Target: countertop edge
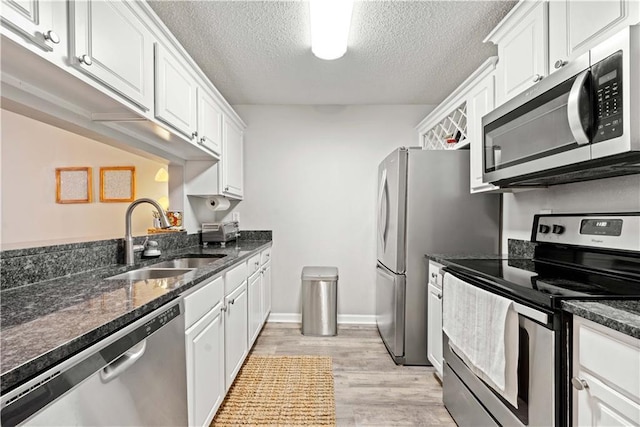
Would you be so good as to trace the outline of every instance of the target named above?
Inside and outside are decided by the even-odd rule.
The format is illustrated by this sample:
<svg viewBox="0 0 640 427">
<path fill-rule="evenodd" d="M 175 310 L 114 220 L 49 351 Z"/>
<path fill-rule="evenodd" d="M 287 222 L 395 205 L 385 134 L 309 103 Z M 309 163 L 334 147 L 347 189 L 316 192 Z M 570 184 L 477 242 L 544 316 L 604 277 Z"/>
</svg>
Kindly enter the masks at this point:
<svg viewBox="0 0 640 427">
<path fill-rule="evenodd" d="M 638 308 L 636 313 L 619 308 L 614 305 L 629 302 L 616 300 L 608 301 L 574 301 L 562 301 L 562 309 L 567 312 L 594 322 L 632 337 L 640 339 L 640 301 L 637 302 Z"/>
<path fill-rule="evenodd" d="M 263 244 L 234 259 L 230 262 L 197 276 L 181 286 L 153 299 L 145 304 L 98 327 L 88 331 L 56 347 L 5 372 L 0 375 L 0 392 L 4 393 L 49 369 L 71 356 L 95 344 L 99 341 L 127 325 L 155 310 L 178 297 L 186 292 L 190 291 L 226 270 L 235 266 L 267 248 L 272 246 L 274 240 L 270 239 Z M 182 253 L 188 252 L 191 248 L 184 248 L 177 251 L 173 255 L 178 256 Z"/>
</svg>

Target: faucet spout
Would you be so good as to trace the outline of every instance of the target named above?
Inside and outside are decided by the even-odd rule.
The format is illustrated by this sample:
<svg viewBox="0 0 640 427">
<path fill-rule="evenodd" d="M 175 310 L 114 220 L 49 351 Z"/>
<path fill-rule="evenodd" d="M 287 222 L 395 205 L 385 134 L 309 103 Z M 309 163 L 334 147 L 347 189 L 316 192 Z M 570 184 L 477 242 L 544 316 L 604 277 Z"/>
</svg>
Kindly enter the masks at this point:
<svg viewBox="0 0 640 427">
<path fill-rule="evenodd" d="M 155 200 L 148 198 L 141 198 L 132 202 L 127 209 L 125 216 L 125 229 L 124 248 L 125 264 L 130 265 L 134 264 L 134 253 L 143 250 L 142 246 L 138 247 L 134 246 L 131 228 L 131 219 L 132 213 L 136 206 L 142 203 L 148 203 L 154 206 L 160 215 L 161 228 L 168 228 L 171 226 L 161 206 Z"/>
</svg>

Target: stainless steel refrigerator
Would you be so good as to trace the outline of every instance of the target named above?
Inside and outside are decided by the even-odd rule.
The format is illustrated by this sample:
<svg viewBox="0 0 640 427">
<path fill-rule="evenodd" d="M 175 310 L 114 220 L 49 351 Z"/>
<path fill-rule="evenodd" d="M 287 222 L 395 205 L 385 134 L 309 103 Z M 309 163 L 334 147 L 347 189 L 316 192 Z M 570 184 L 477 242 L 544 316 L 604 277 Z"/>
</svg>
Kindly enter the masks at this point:
<svg viewBox="0 0 640 427">
<path fill-rule="evenodd" d="M 424 254 L 477 253 L 499 254 L 501 197 L 496 194 L 470 194 L 469 150 L 424 150 L 417 148 L 399 148 L 391 153 L 379 166 L 378 175 L 376 307 L 376 323 L 381 336 L 392 358 L 397 364 L 414 365 L 430 365 L 427 356 L 427 262 Z"/>
</svg>

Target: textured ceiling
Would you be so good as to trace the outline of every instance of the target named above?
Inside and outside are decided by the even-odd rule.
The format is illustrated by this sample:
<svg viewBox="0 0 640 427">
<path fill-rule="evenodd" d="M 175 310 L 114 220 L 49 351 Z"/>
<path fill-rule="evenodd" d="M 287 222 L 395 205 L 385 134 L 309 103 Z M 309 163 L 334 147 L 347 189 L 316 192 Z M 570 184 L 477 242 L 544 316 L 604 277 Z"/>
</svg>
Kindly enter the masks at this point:
<svg viewBox="0 0 640 427">
<path fill-rule="evenodd" d="M 311 54 L 308 3 L 301 1 L 165 1 L 149 1 L 151 6 L 228 101 L 234 104 L 438 104 L 488 57 L 495 54 L 495 46 L 482 44 L 483 39 L 516 2 L 508 1 L 355 1 L 347 53 L 338 60 L 324 62 Z"/>
</svg>

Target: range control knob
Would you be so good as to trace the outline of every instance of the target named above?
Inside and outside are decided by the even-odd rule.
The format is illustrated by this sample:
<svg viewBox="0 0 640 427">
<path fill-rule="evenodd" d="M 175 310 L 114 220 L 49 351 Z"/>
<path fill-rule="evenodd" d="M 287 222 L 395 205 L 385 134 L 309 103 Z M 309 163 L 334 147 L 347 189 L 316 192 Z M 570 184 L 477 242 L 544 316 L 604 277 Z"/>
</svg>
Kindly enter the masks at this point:
<svg viewBox="0 0 640 427">
<path fill-rule="evenodd" d="M 539 227 L 539 232 L 542 234 L 546 234 L 550 232 L 550 226 L 542 224 L 540 224 Z"/>
<path fill-rule="evenodd" d="M 552 233 L 556 234 L 560 234 L 564 233 L 565 229 L 565 227 L 564 226 L 555 224 L 553 227 Z"/>
</svg>

